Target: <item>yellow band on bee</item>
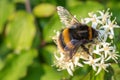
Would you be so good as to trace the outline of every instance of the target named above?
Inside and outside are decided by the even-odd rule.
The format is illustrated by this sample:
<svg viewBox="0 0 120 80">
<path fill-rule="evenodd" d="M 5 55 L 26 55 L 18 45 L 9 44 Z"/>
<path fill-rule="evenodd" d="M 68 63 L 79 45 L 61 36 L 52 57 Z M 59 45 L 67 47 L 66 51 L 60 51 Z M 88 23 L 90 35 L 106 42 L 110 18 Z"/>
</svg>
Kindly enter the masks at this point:
<svg viewBox="0 0 120 80">
<path fill-rule="evenodd" d="M 70 42 L 70 38 L 69 29 L 67 28 L 65 29 L 64 30 L 62 34 L 64 39 L 65 44 L 66 43 L 69 43 Z"/>
<path fill-rule="evenodd" d="M 70 48 L 73 48 L 74 47 L 71 42 L 69 31 L 69 29 L 67 28 L 65 29 L 64 30 L 62 34 L 64 39 L 64 42 L 66 45 L 67 46 Z"/>
<path fill-rule="evenodd" d="M 92 38 L 92 28 L 90 27 L 88 27 L 89 35 L 89 40 L 93 39 Z"/>
</svg>

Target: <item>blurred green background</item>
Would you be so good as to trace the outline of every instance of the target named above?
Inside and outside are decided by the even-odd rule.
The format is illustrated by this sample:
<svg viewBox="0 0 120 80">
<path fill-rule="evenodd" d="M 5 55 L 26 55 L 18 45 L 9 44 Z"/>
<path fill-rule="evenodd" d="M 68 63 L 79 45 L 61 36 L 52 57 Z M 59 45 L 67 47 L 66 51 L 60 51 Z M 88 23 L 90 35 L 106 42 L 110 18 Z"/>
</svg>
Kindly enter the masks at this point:
<svg viewBox="0 0 120 80">
<path fill-rule="evenodd" d="M 55 35 L 54 30 L 59 30 L 63 27 L 56 12 L 56 6 L 62 6 L 66 8 L 73 14 L 77 16 L 78 20 L 80 20 L 80 18 L 83 18 L 88 16 L 88 12 L 102 10 L 106 10 L 110 7 L 110 11 L 113 13 L 113 17 L 116 17 L 116 20 L 119 25 L 120 23 L 120 4 L 119 0 L 0 0 L 0 80 L 120 80 L 120 69 L 118 65 L 114 64 L 111 65 L 113 66 L 109 68 L 109 73 L 102 71 L 99 75 L 95 76 L 90 73 L 95 73 L 89 69 L 91 69 L 91 68 L 87 66 L 86 66 L 82 68 L 76 68 L 76 71 L 74 72 L 74 76 L 69 76 L 69 74 L 65 71 L 58 72 L 56 68 L 52 67 L 54 60 L 54 52 L 56 52 L 56 47 L 52 40 L 52 36 L 54 36 Z M 117 47 L 117 50 L 120 51 L 120 40 L 119 42 L 120 36 L 120 31 L 119 29 L 115 29 L 115 39 L 114 41 Z"/>
</svg>

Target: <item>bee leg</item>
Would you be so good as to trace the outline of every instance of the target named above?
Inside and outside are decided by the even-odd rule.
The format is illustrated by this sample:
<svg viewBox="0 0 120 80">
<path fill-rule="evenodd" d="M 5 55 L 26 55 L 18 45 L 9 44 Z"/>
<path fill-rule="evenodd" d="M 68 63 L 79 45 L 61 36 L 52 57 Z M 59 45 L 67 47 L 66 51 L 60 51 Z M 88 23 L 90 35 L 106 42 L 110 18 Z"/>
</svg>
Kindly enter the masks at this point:
<svg viewBox="0 0 120 80">
<path fill-rule="evenodd" d="M 79 48 L 74 47 L 76 48 L 71 49 L 70 52 L 69 57 L 70 55 L 70 59 L 73 57 L 78 49 Z"/>
<path fill-rule="evenodd" d="M 76 55 L 75 54 L 80 46 L 81 46 L 81 42 L 77 42 L 73 45 L 75 45 L 73 49 L 70 50 L 70 58 L 71 58 L 74 56 L 72 55 Z"/>
<path fill-rule="evenodd" d="M 88 47 L 87 49 L 84 45 L 81 45 L 81 46 L 84 50 L 85 51 L 90 55 L 89 51 Z"/>
<path fill-rule="evenodd" d="M 69 57 L 71 60 L 73 55 L 74 55 L 73 51 L 74 53 L 74 49 L 72 48 L 67 47 L 69 46 L 65 46 L 64 50 L 68 53 L 65 55 L 69 56 Z"/>
</svg>

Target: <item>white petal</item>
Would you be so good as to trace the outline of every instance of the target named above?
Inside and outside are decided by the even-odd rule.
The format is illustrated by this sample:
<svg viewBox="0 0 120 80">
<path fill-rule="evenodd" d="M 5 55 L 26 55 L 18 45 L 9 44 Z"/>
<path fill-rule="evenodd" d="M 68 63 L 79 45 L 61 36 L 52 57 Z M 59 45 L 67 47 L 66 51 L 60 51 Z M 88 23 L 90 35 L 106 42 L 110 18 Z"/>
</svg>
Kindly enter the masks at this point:
<svg viewBox="0 0 120 80">
<path fill-rule="evenodd" d="M 101 58 L 96 58 L 98 59 L 94 59 L 94 62 L 97 62 L 101 60 Z"/>
<path fill-rule="evenodd" d="M 68 73 L 72 76 L 73 76 L 73 73 L 71 69 L 69 68 L 67 68 Z"/>
<path fill-rule="evenodd" d="M 111 56 L 110 56 L 106 59 L 104 60 L 107 61 L 111 59 Z"/>
<path fill-rule="evenodd" d="M 55 55 L 56 60 L 59 60 L 59 58 L 55 53 L 54 57 Z"/>
<path fill-rule="evenodd" d="M 96 66 L 94 65 L 92 65 L 93 70 L 96 71 Z"/>
<path fill-rule="evenodd" d="M 94 75 L 98 75 L 102 69 L 103 68 L 99 67 L 97 73 Z"/>
<path fill-rule="evenodd" d="M 74 66 L 72 62 L 70 65 L 69 63 L 71 70 L 74 70 Z"/>
<path fill-rule="evenodd" d="M 80 63 L 78 63 L 76 64 L 80 67 L 82 67 L 84 66 Z"/>
<path fill-rule="evenodd" d="M 83 63 L 91 65 L 90 61 L 83 61 Z"/>
</svg>

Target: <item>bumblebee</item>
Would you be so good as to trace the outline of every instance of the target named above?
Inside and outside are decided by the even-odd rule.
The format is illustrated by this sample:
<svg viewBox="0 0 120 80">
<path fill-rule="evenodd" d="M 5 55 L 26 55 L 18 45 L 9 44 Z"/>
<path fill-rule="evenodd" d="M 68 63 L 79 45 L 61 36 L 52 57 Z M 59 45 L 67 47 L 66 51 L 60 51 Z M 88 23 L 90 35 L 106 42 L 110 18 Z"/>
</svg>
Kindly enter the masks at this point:
<svg viewBox="0 0 120 80">
<path fill-rule="evenodd" d="M 89 54 L 90 54 L 89 51 L 89 49 L 84 46 L 87 44 L 93 42 L 96 37 L 97 39 L 98 33 L 95 29 L 94 29 L 91 27 L 84 24 L 81 24 L 70 12 L 63 7 L 62 6 L 58 6 L 57 9 L 58 14 L 62 23 L 66 26 L 64 29 L 62 29 L 58 37 L 57 45 L 60 50 L 61 51 L 65 54 L 67 54 L 68 55 L 70 59 L 74 56 L 77 51 L 79 47 L 83 48 L 83 50 Z"/>
</svg>

